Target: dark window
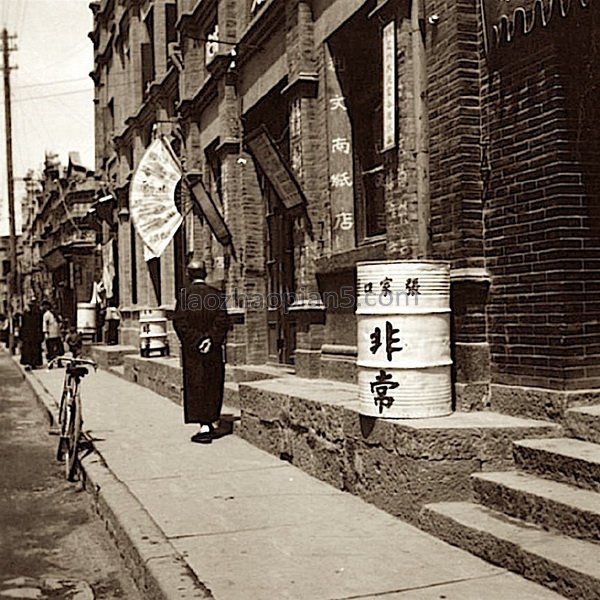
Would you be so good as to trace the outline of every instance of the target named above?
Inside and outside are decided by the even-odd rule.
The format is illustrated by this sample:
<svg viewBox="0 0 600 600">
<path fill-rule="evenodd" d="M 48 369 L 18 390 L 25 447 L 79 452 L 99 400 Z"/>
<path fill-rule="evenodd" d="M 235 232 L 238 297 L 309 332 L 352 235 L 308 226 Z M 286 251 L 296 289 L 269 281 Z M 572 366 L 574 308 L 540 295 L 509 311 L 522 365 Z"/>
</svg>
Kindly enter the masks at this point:
<svg viewBox="0 0 600 600">
<path fill-rule="evenodd" d="M 146 18 L 144 22 L 147 32 L 147 36 L 148 42 L 142 43 L 141 48 L 142 74 L 142 94 L 145 94 L 148 83 L 153 81 L 155 77 L 154 50 L 154 26 L 153 11 L 151 10 Z"/>
<path fill-rule="evenodd" d="M 177 8 L 176 4 L 166 4 L 166 37 L 167 43 L 177 42 L 177 32 L 176 28 L 177 16 Z"/>
</svg>

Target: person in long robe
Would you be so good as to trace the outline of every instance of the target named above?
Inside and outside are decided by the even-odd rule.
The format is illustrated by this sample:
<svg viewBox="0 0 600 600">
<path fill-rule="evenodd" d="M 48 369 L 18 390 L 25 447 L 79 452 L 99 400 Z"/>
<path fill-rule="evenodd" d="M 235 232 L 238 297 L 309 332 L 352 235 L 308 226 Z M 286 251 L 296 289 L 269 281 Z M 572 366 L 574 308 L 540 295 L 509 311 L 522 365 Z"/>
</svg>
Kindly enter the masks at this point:
<svg viewBox="0 0 600 600">
<path fill-rule="evenodd" d="M 192 438 L 192 442 L 209 443 L 214 439 L 223 403 L 225 363 L 223 353 L 223 347 L 229 326 L 224 294 L 220 290 L 205 283 L 207 273 L 204 263 L 200 261 L 192 261 L 187 268 L 190 283 L 180 290 L 173 318 L 173 325 L 181 343 L 183 378 L 184 423 L 199 423 L 200 429 Z"/>
<path fill-rule="evenodd" d="M 32 299 L 22 316 L 20 332 L 21 348 L 21 354 L 20 363 L 31 368 L 36 368 L 41 367 L 43 363 L 42 350 L 43 335 L 42 324 L 42 313 L 36 301 Z"/>
</svg>

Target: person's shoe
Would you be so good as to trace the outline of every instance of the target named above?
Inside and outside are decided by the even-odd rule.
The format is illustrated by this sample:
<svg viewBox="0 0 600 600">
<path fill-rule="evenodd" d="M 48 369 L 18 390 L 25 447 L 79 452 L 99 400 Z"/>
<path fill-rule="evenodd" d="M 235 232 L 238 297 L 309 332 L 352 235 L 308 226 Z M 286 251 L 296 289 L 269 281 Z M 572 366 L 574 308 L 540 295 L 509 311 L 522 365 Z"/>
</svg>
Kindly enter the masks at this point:
<svg viewBox="0 0 600 600">
<path fill-rule="evenodd" d="M 191 441 L 197 443 L 203 443 L 205 444 L 212 443 L 214 436 L 214 429 L 212 425 L 202 426 L 200 430 L 195 434 L 191 437 Z"/>
</svg>

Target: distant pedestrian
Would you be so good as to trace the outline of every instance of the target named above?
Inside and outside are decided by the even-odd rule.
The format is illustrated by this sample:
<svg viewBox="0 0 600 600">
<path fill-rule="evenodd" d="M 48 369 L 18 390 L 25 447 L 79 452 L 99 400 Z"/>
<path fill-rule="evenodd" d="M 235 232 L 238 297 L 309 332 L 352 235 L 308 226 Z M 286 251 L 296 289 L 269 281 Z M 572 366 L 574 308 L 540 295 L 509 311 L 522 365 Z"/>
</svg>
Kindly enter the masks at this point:
<svg viewBox="0 0 600 600">
<path fill-rule="evenodd" d="M 26 367 L 33 369 L 40 367 L 43 363 L 42 352 L 43 333 L 42 314 L 35 297 L 29 303 L 23 314 L 20 333 L 21 349 L 20 363 Z"/>
<path fill-rule="evenodd" d="M 220 418 L 223 399 L 225 365 L 224 367 L 223 345 L 228 329 L 228 318 L 223 294 L 217 289 L 206 284 L 205 280 L 207 273 L 204 263 L 200 261 L 192 261 L 187 267 L 190 283 L 180 290 L 173 319 L 174 328 L 181 342 L 183 374 L 184 418 L 185 423 L 200 423 L 200 430 L 191 438 L 193 442 L 210 443 L 215 436 L 215 427 Z"/>
<path fill-rule="evenodd" d="M 61 336 L 60 323 L 59 319 L 48 301 L 44 301 L 42 304 L 43 312 L 43 331 L 46 344 L 46 357 L 49 362 L 58 356 L 62 355 L 64 351 L 64 348 Z"/>
<path fill-rule="evenodd" d="M 0 342 L 4 343 L 6 349 L 9 347 L 9 338 L 10 322 L 8 318 L 4 314 L 0 314 Z"/>
<path fill-rule="evenodd" d="M 71 326 L 68 333 L 65 337 L 65 341 L 71 353 L 74 358 L 80 357 L 82 352 L 83 342 L 82 335 L 77 330 L 76 326 Z"/>
<path fill-rule="evenodd" d="M 111 304 L 106 309 L 105 319 L 106 327 L 106 343 L 109 345 L 114 345 L 118 344 L 118 332 L 121 316 L 118 308 Z"/>
</svg>

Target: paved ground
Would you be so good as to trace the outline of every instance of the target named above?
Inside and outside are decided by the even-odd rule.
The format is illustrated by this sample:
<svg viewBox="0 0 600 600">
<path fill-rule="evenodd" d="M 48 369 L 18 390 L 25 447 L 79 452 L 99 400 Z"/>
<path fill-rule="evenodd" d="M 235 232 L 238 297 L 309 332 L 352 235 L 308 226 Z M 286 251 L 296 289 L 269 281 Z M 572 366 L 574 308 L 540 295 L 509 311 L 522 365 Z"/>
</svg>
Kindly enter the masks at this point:
<svg viewBox="0 0 600 600">
<path fill-rule="evenodd" d="M 360 599 L 537 600 L 560 598 L 550 591 L 444 543 L 350 495 L 334 489 L 273 456 L 259 450 L 232 434 L 209 445 L 191 444 L 189 438 L 196 428 L 182 424 L 181 409 L 166 399 L 105 371 L 90 375 L 84 382 L 84 426 L 118 484 L 128 492 L 113 503 L 113 510 L 130 534 L 137 537 L 147 524 L 130 523 L 132 494 L 166 538 L 166 543 L 184 557 L 187 564 L 218 600 L 339 600 Z M 33 375 L 55 399 L 60 391 L 62 371 L 37 371 Z M 164 587 L 164 597 L 182 597 Z M 116 484 L 106 483 L 103 490 L 108 494 Z M 193 597 L 212 597 L 205 592 Z"/>
<path fill-rule="evenodd" d="M 139 596 L 101 522 L 91 511 L 89 499 L 80 486 L 68 483 L 55 459 L 55 437 L 48 436 L 47 420 L 29 387 L 23 380 L 20 372 L 7 354 L 0 354 L 0 598 L 91 598 L 93 592 L 96 598 L 110 600 L 118 598 L 136 600 Z"/>
</svg>

